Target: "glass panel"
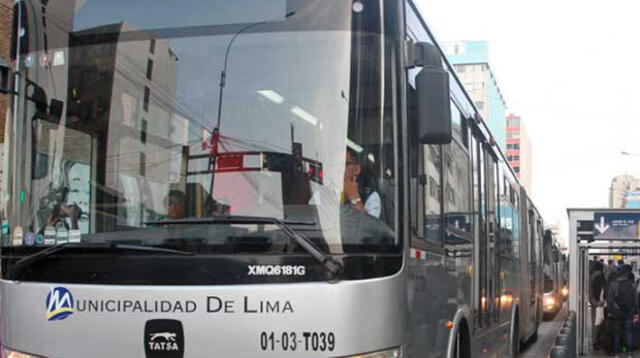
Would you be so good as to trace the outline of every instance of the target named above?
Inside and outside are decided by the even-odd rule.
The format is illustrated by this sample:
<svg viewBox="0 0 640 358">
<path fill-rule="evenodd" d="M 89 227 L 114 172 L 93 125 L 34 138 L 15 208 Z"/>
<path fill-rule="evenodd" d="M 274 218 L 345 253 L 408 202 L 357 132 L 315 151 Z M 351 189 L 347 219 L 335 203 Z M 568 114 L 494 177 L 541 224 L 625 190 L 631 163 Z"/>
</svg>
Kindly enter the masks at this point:
<svg viewBox="0 0 640 358">
<path fill-rule="evenodd" d="M 431 145 L 423 145 L 422 148 L 424 158 L 423 165 L 426 182 L 426 188 L 424 192 L 424 239 L 432 242 L 441 243 L 443 238 L 442 227 L 442 179 L 441 160 L 442 150 L 441 146 Z"/>
<path fill-rule="evenodd" d="M 135 232 L 139 239 L 155 245 L 165 245 L 172 240 L 150 234 L 159 227 L 177 225 L 176 220 L 209 218 L 222 215 L 264 216 L 309 224 L 304 231 L 314 242 L 338 254 L 349 250 L 398 251 L 398 241 L 394 232 L 396 195 L 394 87 L 390 83 L 395 66 L 395 43 L 385 38 L 379 1 L 362 1 L 363 7 L 354 12 L 350 2 L 309 0 L 230 1 L 216 0 L 158 3 L 145 0 L 133 9 L 127 0 L 61 0 L 43 5 L 34 0 L 30 8 L 45 12 L 30 15 L 32 35 L 49 37 L 48 57 L 38 41 L 29 50 L 30 65 L 23 74 L 47 103 L 55 99 L 65 109 L 56 114 L 30 102 L 19 116 L 27 123 L 33 122 L 33 169 L 17 167 L 10 170 L 33 170 L 28 212 L 3 202 L 10 223 L 38 233 L 54 221 L 81 228 L 83 243 L 120 239 L 118 232 Z M 56 27 L 35 26 L 44 18 L 56 19 Z M 66 207 L 75 207 L 81 213 L 72 217 L 64 213 Z M 266 228 L 256 225 L 240 232 L 240 236 Z M 26 151 L 15 143 L 11 154 L 21 156 Z M 225 239 L 202 234 L 211 245 Z"/>
<path fill-rule="evenodd" d="M 73 31 L 94 30 L 97 26 L 113 24 L 123 21 L 131 24 L 134 28 L 147 30 L 162 28 L 178 28 L 190 26 L 218 25 L 229 24 L 248 24 L 266 21 L 283 21 L 287 13 L 287 0 L 262 0 L 258 1 L 246 0 L 238 0 L 221 2 L 217 0 L 172 0 L 160 2 L 153 0 L 136 0 L 136 6 L 125 6 L 131 3 L 124 0 L 76 1 L 76 11 L 73 23 Z M 150 16 L 150 10 L 154 14 L 159 16 Z"/>
<path fill-rule="evenodd" d="M 444 147 L 445 169 L 446 183 L 444 193 L 444 208 L 446 228 L 446 243 L 451 245 L 461 241 L 470 241 L 472 238 L 471 228 L 470 205 L 470 166 L 469 157 L 467 153 L 456 141 L 451 144 Z"/>
<path fill-rule="evenodd" d="M 453 137 L 461 143 L 464 143 L 464 137 L 463 133 L 464 127 L 462 121 L 462 116 L 459 110 L 455 104 L 451 101 L 451 109 L 452 129 Z"/>
<path fill-rule="evenodd" d="M 33 129 L 35 137 L 32 194 L 40 199 L 35 209 L 41 222 L 39 233 L 44 233 L 44 228 L 49 225 L 61 224 L 65 230 L 78 229 L 84 234 L 89 233 L 91 223 L 90 221 L 92 149 L 92 138 L 88 134 L 75 130 L 57 126 L 50 122 L 38 119 L 33 122 Z M 51 214 L 50 207 L 56 207 L 59 211 L 58 216 Z"/>
</svg>

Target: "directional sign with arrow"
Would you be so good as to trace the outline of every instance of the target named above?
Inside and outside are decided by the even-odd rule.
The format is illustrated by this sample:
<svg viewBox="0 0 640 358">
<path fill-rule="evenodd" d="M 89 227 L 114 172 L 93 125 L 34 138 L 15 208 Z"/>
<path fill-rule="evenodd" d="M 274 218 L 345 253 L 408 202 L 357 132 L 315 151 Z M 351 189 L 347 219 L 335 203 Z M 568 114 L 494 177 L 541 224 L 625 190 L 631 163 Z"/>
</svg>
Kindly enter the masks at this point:
<svg viewBox="0 0 640 358">
<path fill-rule="evenodd" d="M 601 235 L 605 233 L 607 229 L 609 229 L 610 226 L 609 225 L 605 223 L 605 219 L 603 215 L 602 217 L 601 215 L 599 223 L 594 223 L 594 229 Z"/>
<path fill-rule="evenodd" d="M 593 231 L 594 239 L 614 239 L 618 240 L 633 239 L 640 239 L 640 213 L 618 212 L 594 212 L 594 229 Z"/>
</svg>

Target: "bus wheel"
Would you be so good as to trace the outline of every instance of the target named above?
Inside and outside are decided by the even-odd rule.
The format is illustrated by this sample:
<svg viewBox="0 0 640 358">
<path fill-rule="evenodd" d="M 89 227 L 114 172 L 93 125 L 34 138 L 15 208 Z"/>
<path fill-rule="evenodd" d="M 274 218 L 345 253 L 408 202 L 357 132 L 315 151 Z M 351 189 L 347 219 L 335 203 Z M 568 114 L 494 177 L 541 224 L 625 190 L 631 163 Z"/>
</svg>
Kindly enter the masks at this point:
<svg viewBox="0 0 640 358">
<path fill-rule="evenodd" d="M 459 328 L 457 333 L 456 338 L 453 357 L 456 358 L 471 358 L 470 349 L 470 342 L 467 328 L 465 322 L 462 322 Z"/>
<path fill-rule="evenodd" d="M 519 329 L 519 319 L 517 313 L 514 318 L 513 323 L 512 335 L 510 341 L 510 353 L 509 357 L 513 358 L 517 357 L 520 348 Z"/>
<path fill-rule="evenodd" d="M 539 328 L 537 325 L 536 328 L 534 332 L 530 338 L 529 341 L 529 343 L 533 343 L 537 342 L 538 338 L 538 332 Z"/>
</svg>

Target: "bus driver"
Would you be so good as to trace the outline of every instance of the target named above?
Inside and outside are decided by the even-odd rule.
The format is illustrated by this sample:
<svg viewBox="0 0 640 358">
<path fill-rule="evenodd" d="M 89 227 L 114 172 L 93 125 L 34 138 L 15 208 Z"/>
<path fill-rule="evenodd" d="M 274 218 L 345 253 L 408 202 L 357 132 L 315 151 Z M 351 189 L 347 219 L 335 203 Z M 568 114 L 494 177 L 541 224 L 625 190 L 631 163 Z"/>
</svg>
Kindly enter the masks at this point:
<svg viewBox="0 0 640 358">
<path fill-rule="evenodd" d="M 347 148 L 346 153 L 345 171 L 344 178 L 342 203 L 350 204 L 355 211 L 364 212 L 376 218 L 380 218 L 381 214 L 381 199 L 379 193 L 375 190 L 375 186 L 371 179 L 368 170 L 364 170 L 357 158 L 356 152 L 350 148 Z"/>
</svg>

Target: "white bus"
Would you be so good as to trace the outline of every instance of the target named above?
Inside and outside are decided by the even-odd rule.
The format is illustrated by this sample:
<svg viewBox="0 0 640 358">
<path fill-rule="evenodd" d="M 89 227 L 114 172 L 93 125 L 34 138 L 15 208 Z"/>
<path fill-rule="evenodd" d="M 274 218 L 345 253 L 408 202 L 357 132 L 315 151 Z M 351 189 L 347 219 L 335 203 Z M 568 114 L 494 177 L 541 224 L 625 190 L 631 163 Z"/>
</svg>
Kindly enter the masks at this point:
<svg viewBox="0 0 640 358">
<path fill-rule="evenodd" d="M 514 356 L 521 342 L 536 338 L 541 315 L 541 220 L 412 1 L 354 0 L 135 0 L 17 0 L 13 6 L 12 56 L 2 65 L 2 91 L 10 97 L 5 142 L 4 192 L 1 198 L 2 232 L 0 335 L 3 357 L 91 357 L 475 357 Z"/>
</svg>

